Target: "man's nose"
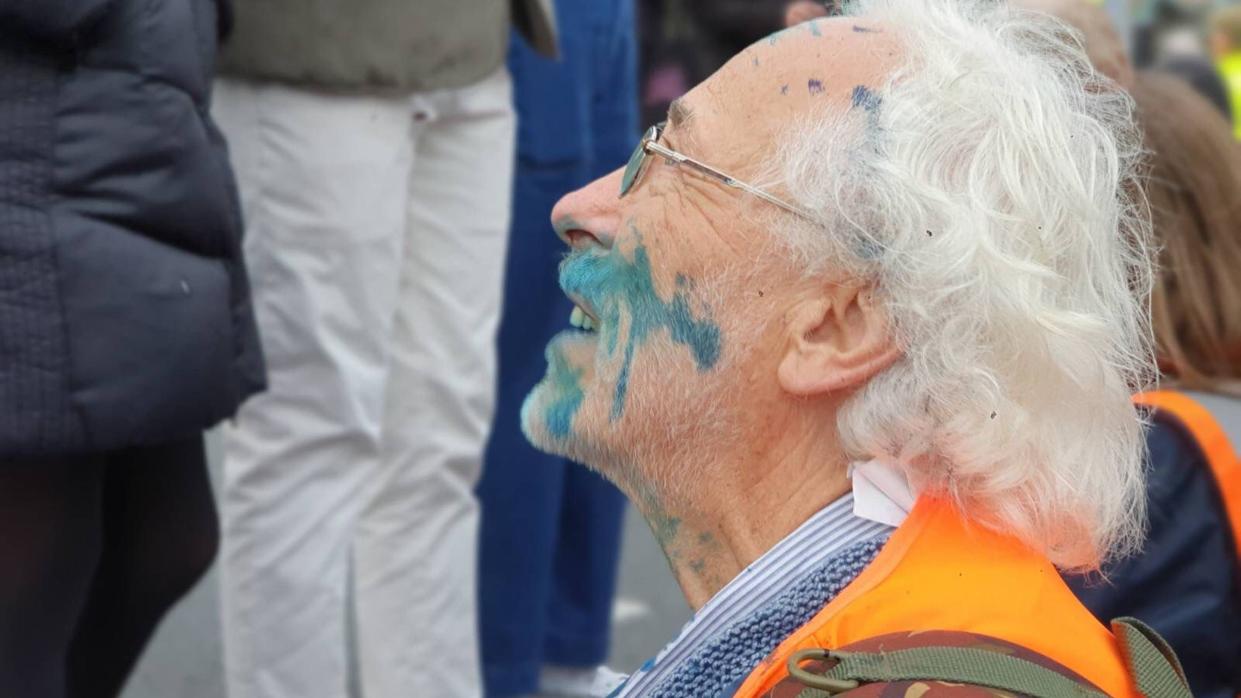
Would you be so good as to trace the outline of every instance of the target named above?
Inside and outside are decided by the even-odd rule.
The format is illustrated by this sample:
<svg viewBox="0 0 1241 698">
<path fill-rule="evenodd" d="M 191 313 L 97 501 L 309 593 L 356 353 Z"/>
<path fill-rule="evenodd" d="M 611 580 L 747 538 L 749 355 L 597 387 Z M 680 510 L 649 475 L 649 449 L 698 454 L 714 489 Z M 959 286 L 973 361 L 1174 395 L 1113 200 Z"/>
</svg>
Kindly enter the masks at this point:
<svg viewBox="0 0 1241 698">
<path fill-rule="evenodd" d="M 620 224 L 621 204 L 619 193 L 622 170 L 618 169 L 597 179 L 584 187 L 562 197 L 554 207 L 551 216 L 554 230 L 558 236 L 574 249 L 580 249 L 592 245 L 611 247 Z"/>
</svg>

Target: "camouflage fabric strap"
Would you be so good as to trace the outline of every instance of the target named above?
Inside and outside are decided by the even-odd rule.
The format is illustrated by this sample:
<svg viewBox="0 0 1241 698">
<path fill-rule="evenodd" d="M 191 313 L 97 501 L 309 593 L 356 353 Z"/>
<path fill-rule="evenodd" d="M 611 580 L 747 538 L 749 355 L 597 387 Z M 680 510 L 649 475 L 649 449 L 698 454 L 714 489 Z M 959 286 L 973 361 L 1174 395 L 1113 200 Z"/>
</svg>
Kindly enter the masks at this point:
<svg viewBox="0 0 1241 698">
<path fill-rule="evenodd" d="M 818 698 L 847 692 L 864 684 L 914 680 L 923 681 L 941 681 L 1002 690 L 1039 698 L 1106 698 L 1105 694 L 1092 690 L 1061 674 L 1023 659 L 984 649 L 928 646 L 877 653 L 861 653 L 815 649 L 802 650 L 794 654 L 789 661 L 790 674 L 809 688 L 797 698 Z M 795 665 L 808 659 L 835 659 L 838 663 L 823 675 L 813 675 Z"/>
<path fill-rule="evenodd" d="M 1104 694 L 1067 676 L 1024 659 L 989 650 L 968 647 L 924 646 L 876 653 L 828 650 L 817 648 L 803 649 L 793 654 L 788 661 L 789 675 L 807 687 L 796 698 L 821 698 L 848 692 L 865 684 L 904 681 L 941 681 L 1007 691 L 1033 698 L 1108 698 Z M 1179 663 L 1168 644 L 1148 626 L 1132 618 L 1113 620 L 1113 631 L 1121 643 L 1124 658 L 1141 694 L 1153 698 L 1192 698 Z M 833 660 L 837 663 L 824 673 L 814 674 L 802 668 L 801 663 L 810 660 Z"/>
</svg>

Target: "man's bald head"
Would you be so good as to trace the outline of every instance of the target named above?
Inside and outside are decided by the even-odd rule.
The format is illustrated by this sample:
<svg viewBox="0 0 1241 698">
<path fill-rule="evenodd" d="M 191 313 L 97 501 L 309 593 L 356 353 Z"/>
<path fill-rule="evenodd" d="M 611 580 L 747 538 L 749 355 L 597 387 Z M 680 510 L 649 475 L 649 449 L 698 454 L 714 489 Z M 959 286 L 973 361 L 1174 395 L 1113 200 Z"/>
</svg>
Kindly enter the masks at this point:
<svg viewBox="0 0 1241 698">
<path fill-rule="evenodd" d="M 875 24 L 848 18 L 824 18 L 806 22 L 765 37 L 732 58 L 712 76 L 672 104 L 668 121 L 671 137 L 713 144 L 714 165 L 738 174 L 748 174 L 764 153 L 770 154 L 791 124 L 853 107 L 857 90 L 878 91 L 888 80 L 903 52 L 894 34 Z"/>
</svg>

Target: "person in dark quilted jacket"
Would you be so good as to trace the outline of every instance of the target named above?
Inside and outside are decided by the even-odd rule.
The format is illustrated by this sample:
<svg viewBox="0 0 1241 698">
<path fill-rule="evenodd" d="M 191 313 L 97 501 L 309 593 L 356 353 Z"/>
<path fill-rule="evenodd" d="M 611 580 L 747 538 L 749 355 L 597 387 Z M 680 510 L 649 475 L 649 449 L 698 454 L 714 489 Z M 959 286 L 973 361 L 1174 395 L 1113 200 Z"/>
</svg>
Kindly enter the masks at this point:
<svg viewBox="0 0 1241 698">
<path fill-rule="evenodd" d="M 0 0 L 0 663 L 0 695 L 26 698 L 115 696 L 163 613 L 199 578 L 216 554 L 217 521 L 205 464 L 203 431 L 233 414 L 244 398 L 264 388 L 264 369 L 240 247 L 242 220 L 225 144 L 207 113 L 217 42 L 229 16 L 219 0 Z"/>
</svg>

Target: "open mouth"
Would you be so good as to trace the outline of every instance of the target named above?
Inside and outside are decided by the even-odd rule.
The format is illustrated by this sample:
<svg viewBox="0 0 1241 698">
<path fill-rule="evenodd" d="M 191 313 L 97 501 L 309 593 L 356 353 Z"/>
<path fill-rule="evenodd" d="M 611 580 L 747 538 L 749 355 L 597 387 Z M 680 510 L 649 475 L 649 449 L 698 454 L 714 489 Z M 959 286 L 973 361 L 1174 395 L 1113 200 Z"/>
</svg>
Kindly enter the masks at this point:
<svg viewBox="0 0 1241 698">
<path fill-rule="evenodd" d="M 569 319 L 570 325 L 583 331 L 588 332 L 596 332 L 600 325 L 599 320 L 584 309 L 579 305 L 575 304 Z"/>
</svg>

